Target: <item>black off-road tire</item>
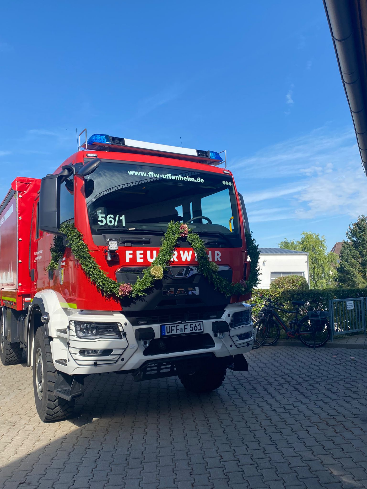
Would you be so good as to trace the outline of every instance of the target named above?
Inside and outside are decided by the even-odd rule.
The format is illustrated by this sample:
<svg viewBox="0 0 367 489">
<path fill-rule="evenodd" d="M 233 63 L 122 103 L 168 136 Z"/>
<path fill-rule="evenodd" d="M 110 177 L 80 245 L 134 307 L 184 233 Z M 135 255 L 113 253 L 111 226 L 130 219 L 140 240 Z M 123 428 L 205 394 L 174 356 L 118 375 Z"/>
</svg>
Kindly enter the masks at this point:
<svg viewBox="0 0 367 489">
<path fill-rule="evenodd" d="M 190 373 L 178 374 L 179 379 L 185 388 L 190 391 L 196 393 L 208 393 L 220 387 L 225 379 L 226 371 L 226 367 L 218 361 L 213 361 L 203 362 L 197 369 Z"/>
<path fill-rule="evenodd" d="M 0 330 L 0 360 L 4 366 L 11 365 L 15 365 L 21 363 L 23 358 L 23 351 L 20 346 L 20 343 L 10 343 L 7 339 L 4 334 L 5 328 L 4 322 L 5 318 L 3 312 L 1 313 Z"/>
<path fill-rule="evenodd" d="M 55 368 L 52 361 L 50 342 L 49 338 L 45 335 L 44 326 L 38 328 L 34 339 L 33 360 L 33 377 L 34 393 L 36 408 L 40 418 L 44 422 L 60 421 L 69 417 L 73 414 L 75 401 L 67 401 L 55 395 L 55 384 L 60 374 Z"/>
</svg>

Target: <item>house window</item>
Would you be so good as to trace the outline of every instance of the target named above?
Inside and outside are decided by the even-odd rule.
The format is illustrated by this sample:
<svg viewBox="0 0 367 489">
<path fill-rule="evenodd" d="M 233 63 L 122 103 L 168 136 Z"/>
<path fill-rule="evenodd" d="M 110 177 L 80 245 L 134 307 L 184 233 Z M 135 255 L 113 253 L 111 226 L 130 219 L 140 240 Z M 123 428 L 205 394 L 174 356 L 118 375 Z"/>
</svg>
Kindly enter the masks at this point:
<svg viewBox="0 0 367 489">
<path fill-rule="evenodd" d="M 296 275 L 304 277 L 305 276 L 304 272 L 271 272 L 270 277 L 270 282 L 280 277 L 290 276 L 291 275 Z"/>
</svg>

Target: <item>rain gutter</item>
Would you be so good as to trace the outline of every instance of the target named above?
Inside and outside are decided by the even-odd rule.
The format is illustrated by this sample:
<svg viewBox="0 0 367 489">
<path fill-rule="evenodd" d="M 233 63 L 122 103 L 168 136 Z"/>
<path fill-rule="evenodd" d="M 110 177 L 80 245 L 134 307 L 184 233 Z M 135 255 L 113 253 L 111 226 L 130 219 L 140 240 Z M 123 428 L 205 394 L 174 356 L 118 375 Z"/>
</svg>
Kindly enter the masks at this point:
<svg viewBox="0 0 367 489">
<path fill-rule="evenodd" d="M 344 88 L 351 113 L 361 158 L 364 170 L 367 176 L 367 63 L 366 52 L 367 30 L 367 3 L 360 0 L 323 0 L 340 72 Z"/>
</svg>

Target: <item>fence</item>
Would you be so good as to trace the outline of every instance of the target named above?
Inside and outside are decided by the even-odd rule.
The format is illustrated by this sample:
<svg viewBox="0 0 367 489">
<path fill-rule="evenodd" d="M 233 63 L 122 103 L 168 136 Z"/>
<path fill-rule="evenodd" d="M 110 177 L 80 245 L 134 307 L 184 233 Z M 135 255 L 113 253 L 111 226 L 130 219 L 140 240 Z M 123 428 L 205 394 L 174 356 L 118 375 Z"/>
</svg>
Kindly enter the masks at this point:
<svg viewBox="0 0 367 489">
<path fill-rule="evenodd" d="M 367 306 L 367 297 L 363 297 L 359 298 L 335 299 L 329 301 L 330 320 L 332 333 L 331 340 L 336 335 L 342 335 L 361 332 L 366 332 Z"/>
</svg>

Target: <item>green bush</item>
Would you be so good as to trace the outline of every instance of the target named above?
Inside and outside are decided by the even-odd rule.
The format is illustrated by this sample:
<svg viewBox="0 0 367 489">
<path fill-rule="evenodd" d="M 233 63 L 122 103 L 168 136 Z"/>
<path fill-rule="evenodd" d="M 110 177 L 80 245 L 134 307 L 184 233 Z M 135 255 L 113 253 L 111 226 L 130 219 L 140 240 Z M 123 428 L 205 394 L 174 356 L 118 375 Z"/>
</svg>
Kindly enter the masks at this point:
<svg viewBox="0 0 367 489">
<path fill-rule="evenodd" d="M 276 294 L 280 294 L 285 291 L 294 291 L 298 290 L 307 291 L 309 290 L 309 286 L 307 281 L 304 277 L 297 275 L 290 275 L 288 276 L 280 277 L 276 279 L 271 283 L 270 288 L 271 293 Z"/>
<path fill-rule="evenodd" d="M 273 291 L 270 289 L 254 289 L 252 293 L 252 297 L 249 303 L 254 304 L 253 313 L 255 317 L 260 310 L 266 298 L 270 298 L 281 303 L 289 310 L 295 308 L 292 305 L 292 301 L 301 301 L 310 302 L 306 309 L 320 309 L 324 310 L 329 308 L 329 301 L 333 299 L 345 299 L 352 298 L 367 297 L 367 288 L 359 288 L 355 289 L 350 288 L 348 289 L 327 289 L 293 290 Z"/>
</svg>

